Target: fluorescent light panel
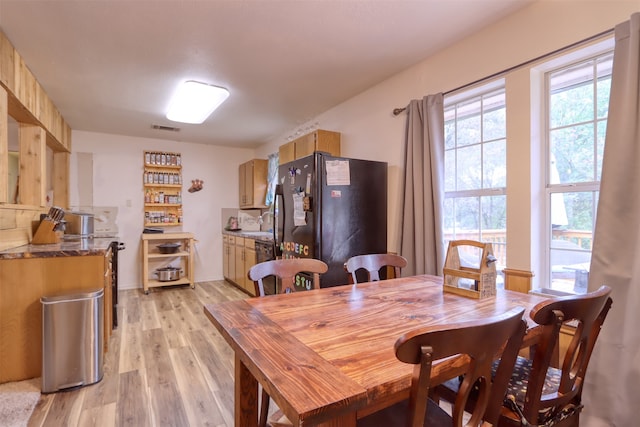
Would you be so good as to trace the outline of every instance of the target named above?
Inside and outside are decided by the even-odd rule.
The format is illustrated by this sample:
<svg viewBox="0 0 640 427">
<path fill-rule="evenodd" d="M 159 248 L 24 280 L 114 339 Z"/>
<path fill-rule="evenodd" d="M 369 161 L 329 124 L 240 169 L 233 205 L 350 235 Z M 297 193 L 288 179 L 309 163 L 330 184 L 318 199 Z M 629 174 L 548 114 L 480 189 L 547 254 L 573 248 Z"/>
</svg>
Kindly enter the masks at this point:
<svg viewBox="0 0 640 427">
<path fill-rule="evenodd" d="M 229 97 L 229 92 L 227 89 L 195 81 L 186 81 L 179 87 L 172 100 L 166 115 L 167 119 L 177 122 L 196 124 L 203 123 L 210 116 L 212 112 L 224 102 Z"/>
</svg>

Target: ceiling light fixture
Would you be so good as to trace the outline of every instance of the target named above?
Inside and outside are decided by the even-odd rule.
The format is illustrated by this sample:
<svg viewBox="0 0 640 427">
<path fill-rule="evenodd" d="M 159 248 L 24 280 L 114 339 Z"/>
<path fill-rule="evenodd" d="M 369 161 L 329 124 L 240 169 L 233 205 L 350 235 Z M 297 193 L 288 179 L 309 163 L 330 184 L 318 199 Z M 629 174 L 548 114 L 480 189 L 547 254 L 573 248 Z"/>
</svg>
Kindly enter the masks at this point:
<svg viewBox="0 0 640 427">
<path fill-rule="evenodd" d="M 179 87 L 171 101 L 166 117 L 172 121 L 185 123 L 198 124 L 203 123 L 211 113 L 227 99 L 229 95 L 229 91 L 224 88 L 195 81 L 186 81 Z"/>
</svg>

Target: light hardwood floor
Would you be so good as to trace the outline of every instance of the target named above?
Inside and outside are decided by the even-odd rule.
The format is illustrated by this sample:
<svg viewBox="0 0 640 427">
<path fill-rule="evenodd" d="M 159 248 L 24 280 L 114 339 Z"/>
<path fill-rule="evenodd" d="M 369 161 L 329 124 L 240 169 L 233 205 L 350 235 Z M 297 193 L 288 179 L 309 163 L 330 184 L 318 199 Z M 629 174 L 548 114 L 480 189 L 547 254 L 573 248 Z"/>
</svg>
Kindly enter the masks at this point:
<svg viewBox="0 0 640 427">
<path fill-rule="evenodd" d="M 193 290 L 187 286 L 155 288 L 147 296 L 140 290 L 120 291 L 118 309 L 119 327 L 114 330 L 105 359 L 103 379 L 98 383 L 75 390 L 42 395 L 28 426 L 233 426 L 233 352 L 203 313 L 203 304 L 248 298 L 246 294 L 224 281 L 199 282 Z"/>
</svg>

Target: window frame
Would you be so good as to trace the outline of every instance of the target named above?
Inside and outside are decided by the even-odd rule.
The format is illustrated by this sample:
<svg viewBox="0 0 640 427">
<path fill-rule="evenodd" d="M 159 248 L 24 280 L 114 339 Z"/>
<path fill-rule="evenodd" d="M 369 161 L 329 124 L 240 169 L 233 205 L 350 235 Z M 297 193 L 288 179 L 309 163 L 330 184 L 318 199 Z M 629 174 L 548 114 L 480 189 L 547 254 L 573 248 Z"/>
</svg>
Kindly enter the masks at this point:
<svg viewBox="0 0 640 427">
<path fill-rule="evenodd" d="M 583 63 L 597 60 L 613 54 L 614 44 L 613 37 L 600 42 L 563 55 L 534 68 L 541 80 L 542 119 L 540 167 L 543 172 L 541 179 L 542 217 L 543 243 L 539 252 L 542 282 L 546 287 L 559 291 L 574 293 L 586 291 L 586 287 L 577 290 L 575 281 L 578 276 L 577 271 L 572 289 L 554 287 L 552 281 L 551 254 L 552 246 L 553 236 L 551 212 L 551 199 L 553 194 L 577 193 L 590 193 L 593 199 L 592 228 L 592 240 L 597 216 L 597 201 L 600 185 L 596 175 L 596 180 L 564 183 L 551 183 L 550 157 L 551 153 L 551 131 L 560 127 L 551 128 L 550 83 L 551 74 Z M 596 112 L 587 123 L 596 124 L 604 120 L 599 119 Z M 594 153 L 597 149 L 597 128 L 594 127 L 595 142 Z M 596 84 L 600 76 L 594 74 L 591 84 Z M 575 250 L 579 253 L 591 255 L 591 251 Z M 592 104 L 597 107 L 597 89 Z M 597 158 L 593 158 L 593 166 L 597 167 Z M 605 121 L 605 130 L 608 119 L 608 113 Z M 593 65 L 596 70 L 597 65 Z"/>
<path fill-rule="evenodd" d="M 489 138 L 485 140 L 482 134 L 477 144 L 481 146 L 480 155 L 482 159 L 484 144 L 503 139 L 505 154 L 503 167 L 505 172 L 505 177 L 504 186 L 498 187 L 484 187 L 484 177 L 485 167 L 484 161 L 480 168 L 481 188 L 476 189 L 448 190 L 444 190 L 444 198 L 445 208 L 448 201 L 452 199 L 473 198 L 477 199 L 481 211 L 483 198 L 499 196 L 504 197 L 505 203 L 505 228 L 504 226 L 505 241 L 500 243 L 503 248 L 498 248 L 494 247 L 494 253 L 497 249 L 503 254 L 504 264 L 500 267 L 506 267 L 506 246 L 507 228 L 506 224 L 507 206 L 507 159 L 506 152 L 508 148 L 507 122 L 508 120 L 506 82 L 504 78 L 499 78 L 490 82 L 486 82 L 481 85 L 450 95 L 445 95 L 443 106 L 446 115 L 447 110 L 460 104 L 467 103 L 475 99 L 483 96 L 501 92 L 504 98 L 505 120 L 504 138 Z M 461 148 L 469 147 L 468 145 L 449 149 L 445 148 L 445 157 L 447 151 L 452 151 L 457 152 Z M 482 237 L 483 228 L 481 218 L 479 218 L 479 227 L 478 231 Z M 454 239 L 457 239 L 456 235 L 458 231 L 455 227 L 451 231 Z M 450 233 L 445 233 L 445 245 L 448 244 L 449 239 L 446 236 Z M 457 184 L 457 168 L 454 174 L 454 178 Z M 447 169 L 445 166 L 445 186 L 447 181 L 446 177 Z M 485 114 L 484 108 L 480 115 Z M 444 215 L 447 216 L 447 210 L 445 209 Z M 481 119 L 481 131 L 483 122 Z M 445 117 L 445 127 L 447 122 Z M 456 215 L 453 211 L 451 214 Z"/>
</svg>

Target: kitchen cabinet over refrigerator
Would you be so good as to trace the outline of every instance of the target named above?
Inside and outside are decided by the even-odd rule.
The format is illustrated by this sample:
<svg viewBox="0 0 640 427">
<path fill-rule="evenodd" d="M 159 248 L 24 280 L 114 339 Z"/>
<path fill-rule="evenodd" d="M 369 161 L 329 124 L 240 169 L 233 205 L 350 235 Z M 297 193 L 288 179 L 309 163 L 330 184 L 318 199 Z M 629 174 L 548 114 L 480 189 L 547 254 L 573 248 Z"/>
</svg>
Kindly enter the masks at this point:
<svg viewBox="0 0 640 427">
<path fill-rule="evenodd" d="M 324 261 L 329 267 L 329 271 L 321 276 L 321 288 L 348 283 L 348 278 L 343 267 L 344 262 L 351 256 L 370 253 L 387 253 L 387 163 L 333 156 L 320 152 L 279 166 L 279 183 L 276 198 L 276 249 L 283 258 L 315 258 Z M 299 280 L 299 289 L 310 288 L 311 278 L 300 275 Z"/>
</svg>

